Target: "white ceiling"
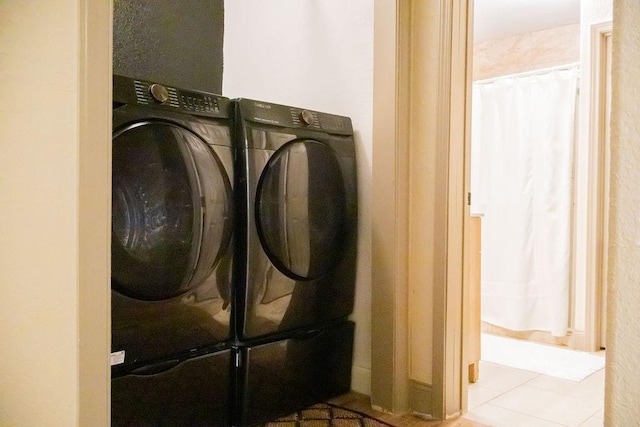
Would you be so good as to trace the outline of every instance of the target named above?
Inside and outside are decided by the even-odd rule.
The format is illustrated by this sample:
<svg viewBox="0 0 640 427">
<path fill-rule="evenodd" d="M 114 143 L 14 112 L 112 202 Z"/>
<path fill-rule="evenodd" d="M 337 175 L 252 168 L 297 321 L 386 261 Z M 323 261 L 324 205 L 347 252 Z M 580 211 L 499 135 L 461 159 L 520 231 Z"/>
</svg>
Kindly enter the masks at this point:
<svg viewBox="0 0 640 427">
<path fill-rule="evenodd" d="M 580 23 L 580 0 L 474 0 L 474 43 L 490 40 L 503 38 L 519 34 L 565 25 Z"/>
</svg>

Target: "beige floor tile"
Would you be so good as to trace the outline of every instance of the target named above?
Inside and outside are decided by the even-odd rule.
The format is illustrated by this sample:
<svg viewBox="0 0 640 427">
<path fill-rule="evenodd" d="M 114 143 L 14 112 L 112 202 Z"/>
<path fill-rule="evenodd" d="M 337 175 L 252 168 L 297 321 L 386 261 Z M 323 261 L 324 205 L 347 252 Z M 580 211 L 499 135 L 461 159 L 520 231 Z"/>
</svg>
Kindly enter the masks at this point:
<svg viewBox="0 0 640 427">
<path fill-rule="evenodd" d="M 492 427 L 557 427 L 563 425 L 519 412 L 503 408 L 489 404 L 484 404 L 468 412 L 464 417 L 465 418 L 488 425 Z"/>
<path fill-rule="evenodd" d="M 468 388 L 468 408 L 472 409 L 483 404 L 488 402 L 493 399 L 502 394 L 502 392 L 490 389 L 476 383 L 477 384 L 470 384 Z"/>
<path fill-rule="evenodd" d="M 581 382 L 583 383 L 588 384 L 589 384 L 593 383 L 604 388 L 605 380 L 605 370 L 604 368 L 594 373 Z"/>
<path fill-rule="evenodd" d="M 480 361 L 480 381 L 469 386 L 469 410 L 463 417 L 445 422 L 426 421 L 409 415 L 396 417 L 371 410 L 368 397 L 354 393 L 343 396 L 334 402 L 358 411 L 368 413 L 395 426 L 420 427 L 470 427 L 481 426 L 504 427 L 555 427 L 560 426 L 601 427 L 604 422 L 604 370 L 595 373 L 581 382 L 568 381 L 531 372 L 511 368 Z"/>
<path fill-rule="evenodd" d="M 540 389 L 568 395 L 582 400 L 585 404 L 593 407 L 597 409 L 604 407 L 604 375 L 594 374 L 581 382 L 575 382 L 542 375 L 528 382 L 527 386 L 535 387 Z"/>
<path fill-rule="evenodd" d="M 522 370 L 516 369 L 481 361 L 479 367 L 479 380 L 477 384 L 485 388 L 501 392 L 506 392 L 526 383 L 531 380 L 539 376 L 540 374 Z"/>
<path fill-rule="evenodd" d="M 579 426 L 580 427 L 603 427 L 604 425 L 604 420 L 595 416 L 590 418 Z"/>
<path fill-rule="evenodd" d="M 595 414 L 601 408 L 586 404 L 582 399 L 553 391 L 545 390 L 527 385 L 523 385 L 496 398 L 490 402 L 492 405 L 533 416 L 564 425 L 571 426 L 577 426 Z"/>
</svg>

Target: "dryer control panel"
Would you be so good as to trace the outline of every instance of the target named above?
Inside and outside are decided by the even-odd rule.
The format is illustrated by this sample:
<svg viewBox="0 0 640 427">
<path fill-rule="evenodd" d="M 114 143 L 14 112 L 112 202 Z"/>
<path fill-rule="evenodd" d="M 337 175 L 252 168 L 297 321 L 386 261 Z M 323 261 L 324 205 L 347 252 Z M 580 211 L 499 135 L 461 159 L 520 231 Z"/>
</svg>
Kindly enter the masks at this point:
<svg viewBox="0 0 640 427">
<path fill-rule="evenodd" d="M 353 135 L 352 120 L 348 117 L 336 115 L 300 108 L 247 99 L 240 99 L 238 104 L 244 118 L 253 122 L 291 128 L 309 129 L 333 134 L 346 135 Z"/>
</svg>

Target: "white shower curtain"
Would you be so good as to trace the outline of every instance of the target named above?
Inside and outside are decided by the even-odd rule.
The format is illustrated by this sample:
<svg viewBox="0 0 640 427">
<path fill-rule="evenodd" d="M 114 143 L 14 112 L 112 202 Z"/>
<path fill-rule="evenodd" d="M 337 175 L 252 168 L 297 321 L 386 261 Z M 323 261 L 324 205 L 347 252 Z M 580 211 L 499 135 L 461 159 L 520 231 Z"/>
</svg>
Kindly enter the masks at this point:
<svg viewBox="0 0 640 427">
<path fill-rule="evenodd" d="M 550 331 L 554 336 L 566 336 L 569 322 L 569 295 L 571 275 L 571 239 L 573 147 L 577 92 L 578 68 L 573 68 L 509 77 L 473 84 L 471 181 L 472 191 L 472 213 L 482 214 L 481 270 L 482 320 L 515 331 L 532 330 Z"/>
</svg>

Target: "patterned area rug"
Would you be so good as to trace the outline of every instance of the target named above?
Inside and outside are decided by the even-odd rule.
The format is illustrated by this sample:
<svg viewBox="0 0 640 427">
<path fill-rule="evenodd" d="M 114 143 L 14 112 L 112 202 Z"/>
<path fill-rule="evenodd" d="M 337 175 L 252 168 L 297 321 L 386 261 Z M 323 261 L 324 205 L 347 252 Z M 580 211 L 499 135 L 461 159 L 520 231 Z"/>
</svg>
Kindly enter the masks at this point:
<svg viewBox="0 0 640 427">
<path fill-rule="evenodd" d="M 263 427 L 386 427 L 391 425 L 370 417 L 366 415 L 329 404 L 321 403 L 302 410 L 295 413 L 264 424 Z"/>
</svg>

